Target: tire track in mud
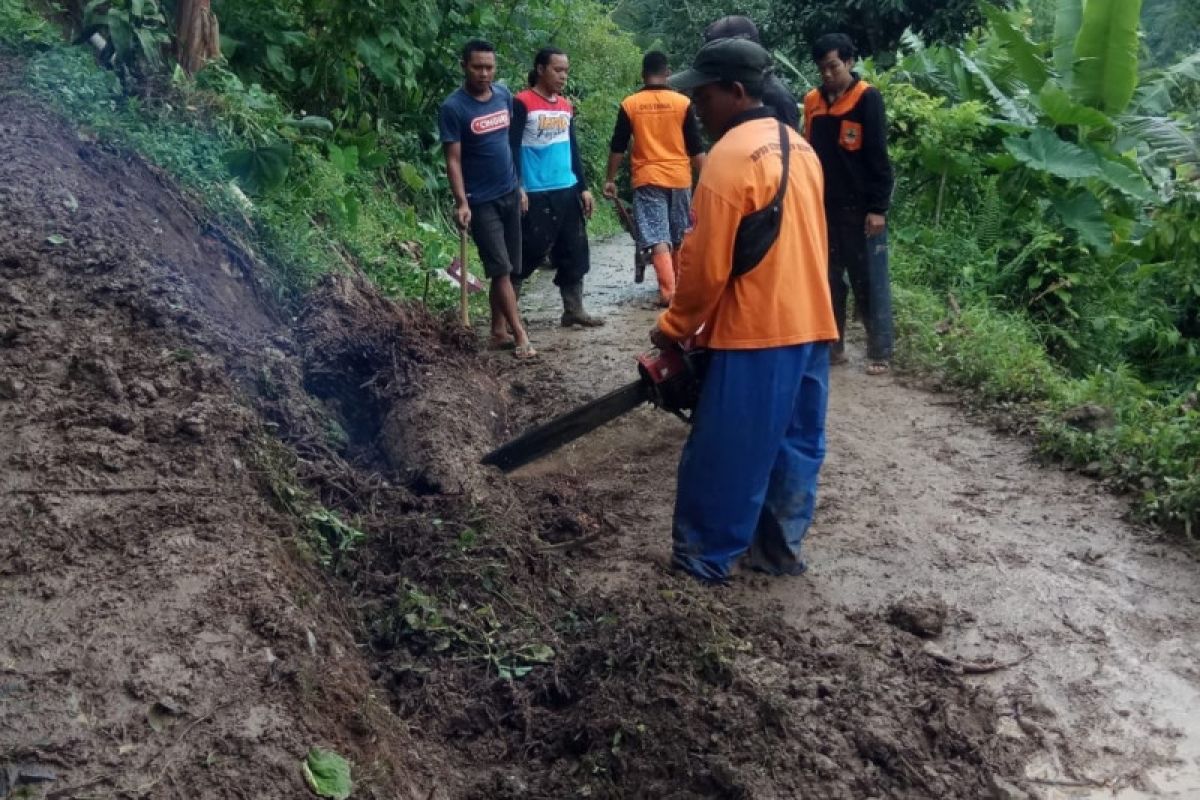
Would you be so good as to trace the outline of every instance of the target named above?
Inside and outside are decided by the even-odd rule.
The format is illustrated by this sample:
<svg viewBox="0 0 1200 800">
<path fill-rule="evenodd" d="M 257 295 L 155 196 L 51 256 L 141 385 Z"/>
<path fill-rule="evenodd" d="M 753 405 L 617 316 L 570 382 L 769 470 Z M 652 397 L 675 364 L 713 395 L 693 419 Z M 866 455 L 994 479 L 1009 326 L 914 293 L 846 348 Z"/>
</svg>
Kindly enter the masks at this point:
<svg viewBox="0 0 1200 800">
<path fill-rule="evenodd" d="M 999 734 L 1042 745 L 1023 777 L 1046 797 L 1191 798 L 1200 791 L 1200 641 L 1200 563 L 1179 548 L 1126 521 L 1127 505 L 1094 481 L 1039 464 L 1028 442 L 996 434 L 968 417 L 952 398 L 909 386 L 902 376 L 870 377 L 863 373 L 861 342 L 851 342 L 852 362 L 833 371 L 826 458 L 817 517 L 807 545 L 811 572 L 799 580 L 742 579 L 732 590 L 737 598 L 781 603 L 786 621 L 803 632 L 818 624 L 844 628 L 865 616 L 877 617 L 916 591 L 943 601 L 948 610 L 944 632 L 934 643 L 939 651 L 967 663 L 1029 656 L 1016 666 L 973 678 L 996 693 Z M 518 481 L 536 482 L 567 475 L 595 491 L 624 523 L 618 537 L 592 549 L 577 568 L 602 590 L 652 580 L 668 552 L 676 460 L 687 429 L 670 416 L 646 407 L 515 473 Z M 632 284 L 632 247 L 622 238 L 596 243 L 586 301 L 609 322 L 599 330 L 564 330 L 558 327 L 559 300 L 547 274 L 540 275 L 523 301 L 531 336 L 566 388 L 561 405 L 544 411 L 538 420 L 635 378 L 634 356 L 649 347 L 647 334 L 654 321 L 654 283 Z"/>
</svg>

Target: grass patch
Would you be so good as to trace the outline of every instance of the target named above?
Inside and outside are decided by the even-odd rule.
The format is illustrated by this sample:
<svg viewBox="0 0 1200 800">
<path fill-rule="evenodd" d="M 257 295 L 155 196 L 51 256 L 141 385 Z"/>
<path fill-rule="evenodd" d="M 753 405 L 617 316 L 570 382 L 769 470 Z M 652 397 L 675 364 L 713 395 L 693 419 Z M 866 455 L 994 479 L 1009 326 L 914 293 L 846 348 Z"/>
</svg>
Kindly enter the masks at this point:
<svg viewBox="0 0 1200 800">
<path fill-rule="evenodd" d="M 1071 376 L 1049 356 L 1038 326 L 1021 313 L 1004 310 L 977 292 L 958 299 L 920 284 L 912 277 L 921 271 L 898 272 L 895 299 L 899 366 L 933 374 L 949 386 L 965 391 L 982 404 L 1018 406 L 1033 422 L 1041 452 L 1098 476 L 1134 496 L 1136 512 L 1145 519 L 1192 538 L 1200 521 L 1200 401 L 1196 392 L 1149 385 L 1138 379 L 1128 367 L 1118 364 L 1081 377 Z M 909 252 L 903 258 L 920 262 L 921 254 Z"/>
</svg>

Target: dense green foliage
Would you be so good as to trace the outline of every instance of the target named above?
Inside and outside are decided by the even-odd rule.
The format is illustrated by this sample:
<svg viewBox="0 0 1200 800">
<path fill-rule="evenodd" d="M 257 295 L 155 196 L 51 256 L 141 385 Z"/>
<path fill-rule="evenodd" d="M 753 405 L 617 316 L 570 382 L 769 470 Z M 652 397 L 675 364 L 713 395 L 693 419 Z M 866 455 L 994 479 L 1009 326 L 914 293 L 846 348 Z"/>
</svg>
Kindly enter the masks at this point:
<svg viewBox="0 0 1200 800">
<path fill-rule="evenodd" d="M 282 291 L 305 286 L 316 274 L 354 263 L 391 291 L 441 304 L 454 298 L 448 283 L 430 277 L 452 258 L 458 243 L 444 217 L 448 198 L 435 129 L 436 106 L 459 80 L 456 48 L 469 36 L 482 35 L 498 44 L 502 78 L 519 87 L 536 48 L 556 43 L 573 58 L 569 92 L 578 102 L 583 145 L 594 182 L 599 177 L 617 101 L 638 83 L 640 47 L 663 47 L 679 66 L 696 48 L 707 22 L 733 10 L 753 16 L 799 90 L 807 80 L 807 41 L 828 27 L 843 27 L 884 56 L 863 66 L 887 98 L 898 183 L 892 226 L 903 357 L 975 392 L 983 401 L 1032 408 L 1045 449 L 1138 492 L 1148 515 L 1190 529 L 1200 514 L 1200 62 L 1194 4 L 1162 0 L 1023 0 L 1012 10 L 969 2 L 762 0 L 735 9 L 709 0 L 474 4 L 464 0 L 349 3 L 338 0 L 217 0 L 226 58 L 189 79 L 169 66 L 164 41 L 172 4 L 143 0 L 72 5 L 70 38 L 96 30 L 111 40 L 103 54 L 64 44 L 56 28 L 21 0 L 0 0 L 0 45 L 25 55 L 29 85 L 96 133 L 135 148 L 201 193 L 219 216 L 248 235 L 277 268 Z M 1103 424 L 1081 425 L 1068 410 L 1101 407 Z"/>
<path fill-rule="evenodd" d="M 1030 39 L 1037 27 L 1026 14 L 988 10 L 989 28 L 956 48 L 926 47 L 915 37 L 907 38 L 908 53 L 893 70 L 872 75 L 888 96 L 899 179 L 895 244 L 897 281 L 914 288 L 908 299 L 910 354 L 935 365 L 957 383 L 980 388 L 985 399 L 1045 403 L 1041 425 L 1045 447 L 1143 494 L 1143 507 L 1159 519 L 1191 527 L 1197 520 L 1200 427 L 1195 393 L 1200 390 L 1200 144 L 1197 99 L 1200 59 L 1195 54 L 1166 69 L 1139 68 L 1138 2 L 1061 0 L 1047 39 Z M 1097 404 L 1113 412 L 1113 424 L 1088 431 L 1062 421 L 1062 413 L 1080 404 Z M 952 297 L 959 312 L 949 312 L 932 298 Z M 928 332 L 941 319 L 941 337 Z"/>
<path fill-rule="evenodd" d="M 548 42 L 560 44 L 575 61 L 568 91 L 578 104 L 585 155 L 593 182 L 601 177 L 617 103 L 639 81 L 640 52 L 596 3 L 493 6 L 390 3 L 285 2 L 263 3 L 235 0 L 213 3 L 221 19 L 225 60 L 209 65 L 192 80 L 166 66 L 164 22 L 172 17 L 172 4 L 148 0 L 95 3 L 68 24 L 70 39 L 98 31 L 111 42 L 103 53 L 65 45 L 61 35 L 23 0 L 0 0 L 0 44 L 34 54 L 28 64 L 30 87 L 103 136 L 135 148 L 197 190 L 232 226 L 246 221 L 247 233 L 277 267 L 281 292 L 301 288 L 322 272 L 355 264 L 390 292 L 424 299 L 438 306 L 454 301 L 452 286 L 435 277 L 457 254 L 457 237 L 446 218 L 449 196 L 436 135 L 436 106 L 461 80 L 457 48 L 472 35 L 493 38 L 499 49 L 502 80 L 523 87 L 534 51 Z M 603 206 L 593 227 L 603 232 L 617 227 Z"/>
</svg>

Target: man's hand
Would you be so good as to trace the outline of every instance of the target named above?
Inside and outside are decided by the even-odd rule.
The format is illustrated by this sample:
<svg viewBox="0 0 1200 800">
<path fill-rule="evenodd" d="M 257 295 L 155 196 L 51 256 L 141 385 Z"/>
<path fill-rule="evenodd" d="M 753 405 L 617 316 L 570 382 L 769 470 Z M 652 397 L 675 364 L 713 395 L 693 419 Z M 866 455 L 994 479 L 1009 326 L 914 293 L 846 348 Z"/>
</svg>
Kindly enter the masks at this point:
<svg viewBox="0 0 1200 800">
<path fill-rule="evenodd" d="M 529 202 L 527 192 L 523 189 L 519 189 L 519 203 L 520 213 L 523 215 L 527 213 L 529 208 Z"/>
<path fill-rule="evenodd" d="M 865 233 L 867 237 L 874 237 L 883 233 L 886 228 L 886 216 L 878 213 L 868 212 L 865 219 Z"/>
<path fill-rule="evenodd" d="M 455 207 L 455 218 L 457 223 L 461 229 L 465 230 L 469 227 L 471 219 L 471 212 L 469 204 L 463 203 Z"/>
<path fill-rule="evenodd" d="M 617 187 L 614 180 L 607 180 L 604 185 L 603 190 L 603 196 L 608 199 L 613 200 L 617 198 Z"/>
<path fill-rule="evenodd" d="M 585 218 L 590 219 L 592 216 L 594 209 L 594 200 L 590 191 L 586 190 L 581 193 L 580 197 L 583 211 Z"/>
<path fill-rule="evenodd" d="M 665 350 L 670 348 L 676 346 L 676 342 L 666 334 L 656 325 L 650 332 L 649 337 L 652 344 L 660 350 Z"/>
</svg>

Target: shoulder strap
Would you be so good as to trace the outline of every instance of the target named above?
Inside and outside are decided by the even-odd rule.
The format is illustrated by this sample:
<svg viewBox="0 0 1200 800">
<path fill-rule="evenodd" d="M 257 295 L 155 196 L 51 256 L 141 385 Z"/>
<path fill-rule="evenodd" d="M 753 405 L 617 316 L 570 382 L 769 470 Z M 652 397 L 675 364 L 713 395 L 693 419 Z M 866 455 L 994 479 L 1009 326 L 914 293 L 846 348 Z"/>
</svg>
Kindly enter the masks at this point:
<svg viewBox="0 0 1200 800">
<path fill-rule="evenodd" d="M 785 124 L 780 120 L 779 128 L 782 165 L 780 181 L 776 194 L 772 202 L 773 205 L 781 207 L 782 202 L 785 196 L 789 177 L 790 155 L 790 141 Z"/>
<path fill-rule="evenodd" d="M 790 170 L 790 142 L 786 125 L 778 121 L 781 151 L 781 173 L 778 188 L 772 200 L 765 206 L 741 218 L 735 237 L 731 275 L 739 278 L 755 268 L 778 239 L 782 223 L 783 203 L 786 194 Z"/>
</svg>

